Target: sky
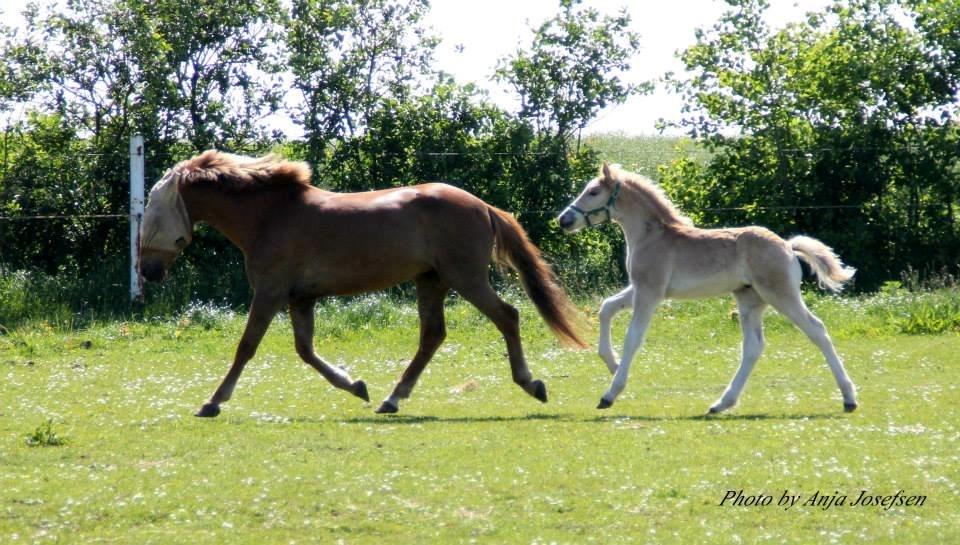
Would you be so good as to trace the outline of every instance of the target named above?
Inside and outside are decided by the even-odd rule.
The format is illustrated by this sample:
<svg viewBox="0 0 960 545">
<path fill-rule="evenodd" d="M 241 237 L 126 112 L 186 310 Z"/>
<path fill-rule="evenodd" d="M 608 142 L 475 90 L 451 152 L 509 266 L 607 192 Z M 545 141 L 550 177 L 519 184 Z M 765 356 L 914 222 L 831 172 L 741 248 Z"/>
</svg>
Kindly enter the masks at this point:
<svg viewBox="0 0 960 545">
<path fill-rule="evenodd" d="M 504 85 L 492 81 L 492 75 L 499 60 L 515 52 L 519 46 L 528 48 L 533 36 L 533 29 L 558 11 L 559 0 L 432 0 L 427 23 L 441 39 L 436 55 L 436 68 L 451 74 L 461 83 L 472 82 L 489 93 L 490 99 L 502 107 L 516 110 L 517 102 Z M 681 73 L 682 67 L 675 53 L 694 43 L 694 29 L 709 27 L 726 9 L 724 0 L 585 0 L 584 4 L 595 8 L 602 14 L 613 15 L 626 6 L 632 18 L 631 28 L 640 35 L 640 54 L 631 61 L 632 68 L 623 78 L 634 83 L 657 80 L 669 71 Z M 679 120 L 682 101 L 659 85 L 653 94 L 632 97 L 625 104 L 607 108 L 585 129 L 583 133 L 621 132 L 630 135 L 657 135 L 655 126 L 658 119 Z M 822 9 L 830 0 L 769 0 L 768 21 L 775 28 L 799 19 L 808 11 Z M 28 0 L 3 0 L 0 7 L 3 12 L 2 20 L 9 25 L 23 24 L 18 14 Z"/>
</svg>

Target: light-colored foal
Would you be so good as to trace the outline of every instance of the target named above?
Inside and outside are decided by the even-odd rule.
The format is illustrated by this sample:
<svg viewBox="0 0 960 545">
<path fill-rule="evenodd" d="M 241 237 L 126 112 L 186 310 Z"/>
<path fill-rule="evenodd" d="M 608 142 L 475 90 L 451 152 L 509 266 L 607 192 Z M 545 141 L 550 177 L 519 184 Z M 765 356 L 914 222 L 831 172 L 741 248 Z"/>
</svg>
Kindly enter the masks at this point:
<svg viewBox="0 0 960 545">
<path fill-rule="evenodd" d="M 743 337 L 741 362 L 736 374 L 721 396 L 710 408 L 711 413 L 722 412 L 736 405 L 752 370 L 764 347 L 762 316 L 769 304 L 794 323 L 822 352 L 832 372 L 843 397 L 845 411 L 857 409 L 856 392 L 822 322 L 808 310 L 802 299 L 800 288 L 802 273 L 798 258 L 808 263 L 824 288 L 838 292 L 856 271 L 844 266 L 831 249 L 815 239 L 799 236 L 786 241 L 764 228 L 755 226 L 735 229 L 699 229 L 677 211 L 657 186 L 643 177 L 604 163 L 601 175 L 589 182 L 581 194 L 559 217 L 561 228 L 570 233 L 607 221 L 615 221 L 623 230 L 627 245 L 627 268 L 631 285 L 605 300 L 601 306 L 598 353 L 614 377 L 598 408 L 609 408 L 625 387 L 634 355 L 642 344 L 656 306 L 666 298 L 696 298 L 732 293 L 737 302 Z M 629 307 L 634 309 L 619 362 L 611 341 L 611 323 L 616 314 Z"/>
</svg>

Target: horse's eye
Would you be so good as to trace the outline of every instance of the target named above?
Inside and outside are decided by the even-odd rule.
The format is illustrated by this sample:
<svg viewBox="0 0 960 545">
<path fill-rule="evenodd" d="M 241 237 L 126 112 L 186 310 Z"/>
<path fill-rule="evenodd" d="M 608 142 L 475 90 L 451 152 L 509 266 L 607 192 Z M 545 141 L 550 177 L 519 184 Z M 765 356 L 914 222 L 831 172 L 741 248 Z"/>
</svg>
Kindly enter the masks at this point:
<svg viewBox="0 0 960 545">
<path fill-rule="evenodd" d="M 599 188 L 595 188 L 593 189 L 592 189 L 587 193 L 591 196 L 596 196 L 598 193 L 599 195 L 600 190 Z"/>
</svg>

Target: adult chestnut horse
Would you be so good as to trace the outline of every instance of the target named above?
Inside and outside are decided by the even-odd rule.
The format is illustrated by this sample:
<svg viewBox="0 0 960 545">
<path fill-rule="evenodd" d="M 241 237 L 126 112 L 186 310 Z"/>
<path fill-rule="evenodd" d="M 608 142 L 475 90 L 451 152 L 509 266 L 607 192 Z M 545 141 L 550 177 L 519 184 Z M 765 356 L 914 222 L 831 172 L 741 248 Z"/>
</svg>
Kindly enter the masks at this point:
<svg viewBox="0 0 960 545">
<path fill-rule="evenodd" d="M 247 323 L 228 374 L 196 416 L 217 417 L 222 403 L 229 400 L 243 368 L 252 357 L 275 314 L 287 305 L 293 327 L 297 354 L 335 386 L 369 402 L 366 384 L 318 357 L 313 349 L 314 307 L 318 297 L 353 294 L 383 289 L 411 279 L 415 282 L 421 326 L 419 348 L 390 395 L 376 411 L 380 413 L 397 413 L 400 399 L 408 398 L 420 375 L 445 337 L 444 300 L 451 288 L 474 305 L 493 322 L 505 338 L 514 382 L 542 403 L 548 401 L 545 385 L 530 373 L 521 348 L 518 311 L 498 297 L 487 280 L 491 257 L 516 269 L 526 292 L 550 328 L 565 343 L 584 347 L 566 314 L 573 308 L 549 268 L 516 220 L 510 215 L 457 188 L 437 183 L 362 193 L 333 193 L 309 185 L 310 169 L 305 163 L 283 161 L 273 156 L 249 158 L 209 150 L 170 169 L 151 190 L 140 233 L 140 272 L 147 281 L 162 281 L 178 254 L 190 243 L 193 225 L 201 220 L 219 231 L 243 251 L 247 276 L 254 292 Z"/>
</svg>

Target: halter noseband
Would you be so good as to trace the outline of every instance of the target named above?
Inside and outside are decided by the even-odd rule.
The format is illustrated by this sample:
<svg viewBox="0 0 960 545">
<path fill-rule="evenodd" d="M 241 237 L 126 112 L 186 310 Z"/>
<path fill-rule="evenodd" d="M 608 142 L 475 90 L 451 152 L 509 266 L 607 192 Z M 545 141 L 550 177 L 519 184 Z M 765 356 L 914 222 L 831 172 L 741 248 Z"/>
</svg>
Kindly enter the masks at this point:
<svg viewBox="0 0 960 545">
<path fill-rule="evenodd" d="M 588 227 L 601 224 L 607 221 L 611 221 L 612 217 L 610 210 L 615 204 L 620 192 L 621 182 L 617 181 L 611 194 L 606 204 L 600 207 L 585 211 L 575 205 L 571 205 L 570 209 L 580 214 L 584 219 Z M 590 216 L 600 212 L 605 212 L 607 217 L 603 220 L 598 222 L 591 222 Z"/>
</svg>

